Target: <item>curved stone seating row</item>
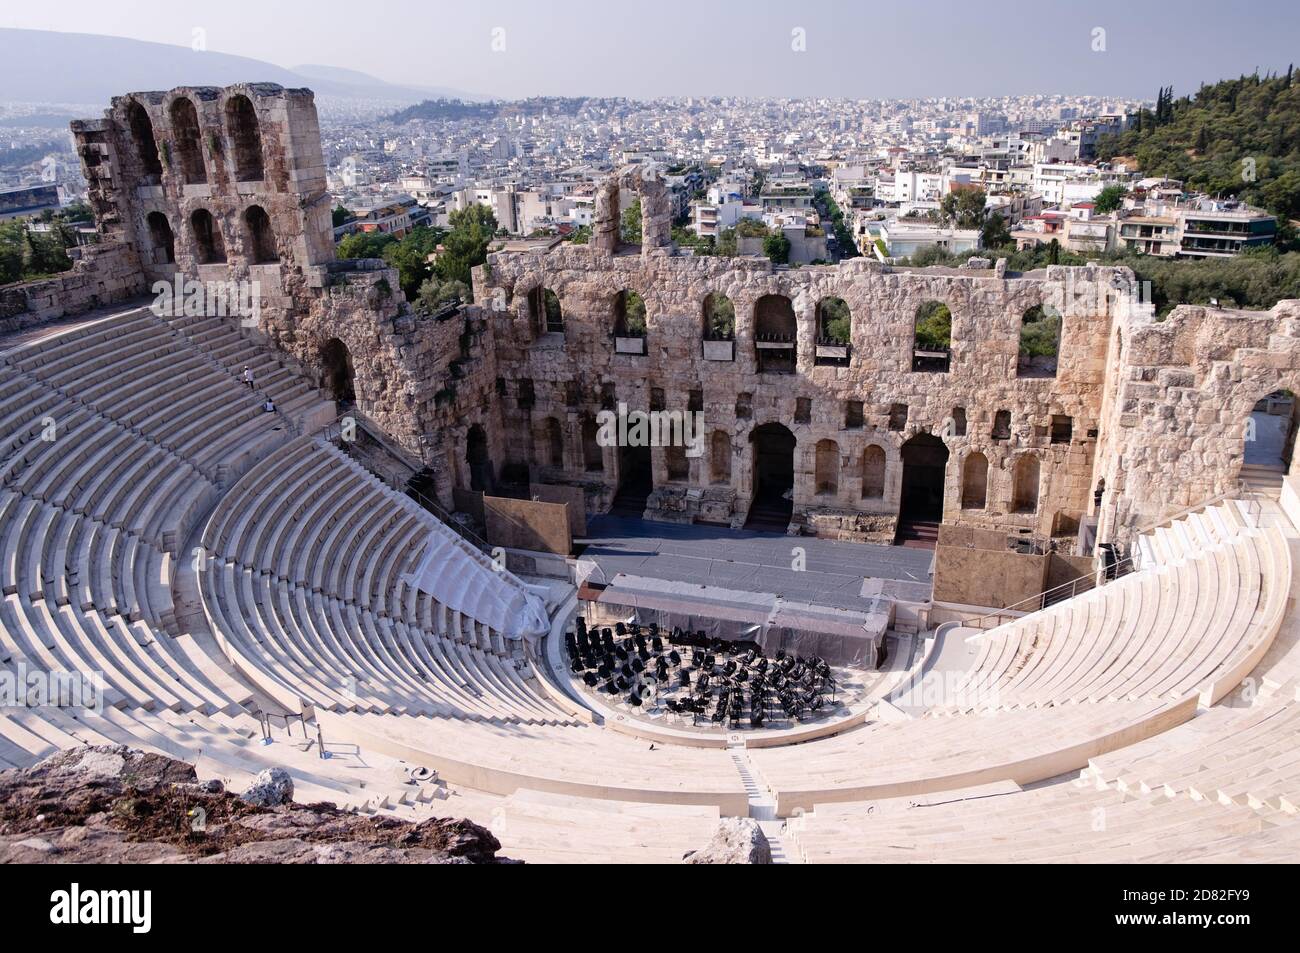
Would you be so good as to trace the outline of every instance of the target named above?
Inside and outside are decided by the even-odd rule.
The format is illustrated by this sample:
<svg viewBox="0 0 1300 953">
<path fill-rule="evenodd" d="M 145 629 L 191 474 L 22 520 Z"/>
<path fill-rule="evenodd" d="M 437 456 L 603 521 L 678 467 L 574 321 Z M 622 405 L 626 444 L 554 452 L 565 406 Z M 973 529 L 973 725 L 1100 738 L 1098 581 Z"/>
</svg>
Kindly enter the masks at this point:
<svg viewBox="0 0 1300 953">
<path fill-rule="evenodd" d="M 407 580 L 431 538 L 438 537 L 444 547 L 449 573 L 463 560 L 490 566 L 490 561 L 409 498 L 385 486 L 341 452 L 320 439 L 304 437 L 275 452 L 251 470 L 218 504 L 204 529 L 203 542 L 206 551 L 277 578 L 449 638 L 468 641 L 501 654 L 507 651 L 504 637 L 470 613 L 471 601 L 460 614 L 413 587 Z M 477 595 L 489 600 L 519 591 L 521 584 L 509 573 L 478 574 L 491 585 Z"/>
<path fill-rule="evenodd" d="M 401 574 L 411 568 L 430 531 L 430 518 L 403 497 L 390 491 L 340 454 L 312 439 L 304 438 L 264 460 L 217 508 L 204 531 L 203 544 L 213 554 L 377 612 L 413 622 L 433 619 L 426 595 L 404 589 Z"/>
<path fill-rule="evenodd" d="M 1132 795 L 1153 794 L 1295 814 L 1300 811 L 1300 749 L 1295 742 L 1300 734 L 1300 690 L 1293 682 L 1275 697 L 1250 708 L 1225 708 L 1211 710 L 1179 729 L 1118 752 L 1092 760 L 1084 776 Z"/>
<path fill-rule="evenodd" d="M 217 563 L 200 579 L 205 606 L 222 645 L 265 692 L 292 709 L 302 699 L 320 708 L 542 723 L 571 720 L 521 676 L 514 662 L 465 644 L 456 644 L 297 586 L 288 585 L 233 564 Z"/>
<path fill-rule="evenodd" d="M 73 605 L 81 609 L 97 608 L 105 612 L 165 624 L 174 616 L 170 589 L 174 557 L 130 533 L 5 490 L 0 490 L 0 586 L 4 595 L 18 593 L 28 600 L 44 599 L 55 605 Z"/>
<path fill-rule="evenodd" d="M 179 710 L 232 711 L 248 700 L 248 693 L 230 694 L 228 680 L 220 677 L 211 666 L 196 660 L 172 639 L 143 621 L 134 621 L 93 608 L 54 604 L 42 599 L 30 600 L 20 595 L 8 595 L 0 605 L 0 661 L 12 671 L 21 662 L 31 672 L 102 673 L 106 696 L 143 709 L 165 707 Z"/>
<path fill-rule="evenodd" d="M 282 413 L 266 414 L 262 407 L 262 397 L 242 385 L 234 375 L 148 310 L 143 310 L 23 349 L 6 358 L 12 368 L 143 437 L 148 442 L 182 457 L 214 481 L 221 478 L 218 467 L 240 471 L 267 446 L 281 442 L 290 425 Z M 229 319 L 223 319 L 237 337 L 238 332 Z"/>
<path fill-rule="evenodd" d="M 1090 758 L 1146 738 L 1189 719 L 1196 710 L 1196 696 L 1177 702 L 1143 700 L 978 713 L 873 724 L 810 744 L 752 749 L 749 754 L 760 778 L 776 796 L 778 812 L 782 817 L 818 803 L 920 794 L 1006 780 L 1027 784 L 1083 769 Z"/>
<path fill-rule="evenodd" d="M 502 853 L 511 858 L 527 862 L 568 864 L 679 863 L 687 852 L 701 849 L 711 838 L 721 817 L 716 806 L 640 803 L 568 796 L 521 788 L 505 799 L 491 815 L 482 820 L 502 843 Z"/>
<path fill-rule="evenodd" d="M 1300 839 L 1300 827 L 1288 816 L 1267 817 L 1248 808 L 1187 800 L 1172 801 L 1158 794 L 1135 797 L 1113 790 L 1097 791 L 1070 781 L 1040 789 L 1011 793 L 994 793 L 944 801 L 943 797 L 817 806 L 815 810 L 787 823 L 787 838 L 805 862 L 816 863 L 1171 863 L 1253 859 L 1292 862 Z"/>
<path fill-rule="evenodd" d="M 596 799 L 667 804 L 716 806 L 723 814 L 747 815 L 748 795 L 732 760 L 724 750 L 652 744 L 592 725 L 527 725 L 353 712 L 339 713 L 326 711 L 316 713 L 328 738 L 357 743 L 361 748 L 433 768 L 448 782 L 495 794 L 510 795 L 521 788 Z"/>
<path fill-rule="evenodd" d="M 217 488 L 190 463 L 162 448 L 152 445 L 113 421 L 35 383 L 14 400 L 26 402 L 6 419 L 0 435 L 0 485 L 14 492 L 133 533 L 165 549 L 174 549 L 191 522 L 214 500 Z"/>
<path fill-rule="evenodd" d="M 213 317 L 165 316 L 161 319 L 195 348 L 238 380 L 242 378 L 243 367 L 247 367 L 254 371 L 256 393 L 270 395 L 279 412 L 290 418 L 313 409 L 321 400 L 320 394 L 290 363 L 286 357 L 258 344 L 244 333 L 231 318 Z"/>
<path fill-rule="evenodd" d="M 1237 527 L 1233 535 L 1210 542 L 1197 541 L 1178 551 L 1159 547 L 1167 559 L 1080 596 L 1002 626 L 983 637 L 978 660 L 955 690 L 960 708 L 1008 708 L 1131 698 L 1175 698 L 1198 692 L 1209 705 L 1231 690 L 1267 651 L 1286 611 L 1291 579 L 1290 552 L 1285 538 L 1278 529 L 1248 530 Z"/>
<path fill-rule="evenodd" d="M 404 782 L 400 765 L 381 756 L 368 756 L 366 769 L 360 771 L 356 761 L 319 758 L 314 751 L 306 752 L 293 745 L 279 744 L 270 749 L 262 747 L 256 719 L 244 714 L 183 714 L 169 710 L 151 711 L 126 707 L 106 709 L 102 714 L 59 708 L 7 709 L 0 717 L 0 766 L 25 766 L 56 751 L 87 744 L 122 744 L 194 763 L 201 778 L 218 777 L 233 791 L 247 788 L 259 772 L 271 767 L 284 767 L 294 778 L 295 798 L 300 804 L 324 801 L 368 812 L 380 810 L 402 814 L 402 806 L 415 804 L 419 792 Z"/>
</svg>

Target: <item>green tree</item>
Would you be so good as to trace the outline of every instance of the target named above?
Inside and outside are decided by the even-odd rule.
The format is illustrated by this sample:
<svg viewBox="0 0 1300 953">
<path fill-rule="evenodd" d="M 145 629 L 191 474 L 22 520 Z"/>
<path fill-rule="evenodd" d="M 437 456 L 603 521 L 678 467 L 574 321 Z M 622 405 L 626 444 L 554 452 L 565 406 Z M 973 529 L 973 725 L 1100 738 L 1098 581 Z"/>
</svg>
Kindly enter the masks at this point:
<svg viewBox="0 0 1300 953">
<path fill-rule="evenodd" d="M 735 226 L 723 229 L 719 234 L 715 244 L 715 251 L 718 256 L 729 257 L 734 257 L 737 253 L 737 234 Z"/>
<path fill-rule="evenodd" d="M 355 259 L 382 258 L 384 249 L 398 240 L 390 233 L 370 232 L 357 232 L 345 236 L 341 239 L 337 247 L 337 253 L 340 258 Z"/>
<path fill-rule="evenodd" d="M 729 340 L 734 339 L 735 327 L 735 312 L 734 305 L 729 298 L 721 294 L 713 293 L 707 297 L 705 306 L 706 312 L 706 333 L 710 339 Z"/>
<path fill-rule="evenodd" d="M 949 192 L 940 200 L 940 218 L 949 225 L 961 228 L 977 228 L 982 225 L 985 215 L 986 194 L 983 189 L 968 187 Z"/>
<path fill-rule="evenodd" d="M 788 264 L 791 247 L 790 240 L 780 231 L 767 236 L 763 241 L 764 254 L 775 264 Z"/>
<path fill-rule="evenodd" d="M 400 286 L 408 301 L 415 299 L 421 287 L 433 274 L 433 268 L 430 262 L 444 236 L 442 230 L 421 226 L 414 229 L 396 243 L 390 244 L 383 249 L 382 256 L 387 263 L 398 270 Z"/>
<path fill-rule="evenodd" d="M 642 239 L 642 206 L 639 196 L 631 205 L 622 212 L 620 223 L 620 241 L 630 244 L 640 244 Z"/>
<path fill-rule="evenodd" d="M 584 245 L 589 243 L 591 238 L 592 230 L 591 225 L 581 225 L 569 234 L 568 240 L 570 243 Z"/>
<path fill-rule="evenodd" d="M 1059 312 L 1049 306 L 1035 305 L 1026 311 L 1022 319 L 1019 349 L 1021 355 L 1026 357 L 1043 356 L 1056 356 L 1058 352 L 1061 327 L 1061 317 Z"/>
<path fill-rule="evenodd" d="M 0 223 L 0 285 L 21 281 L 25 266 L 25 245 L 24 228 L 18 220 Z"/>
<path fill-rule="evenodd" d="M 434 266 L 434 271 L 442 281 L 459 281 L 468 287 L 472 287 L 472 268 L 482 264 L 486 261 L 487 249 L 496 231 L 497 221 L 489 207 L 476 203 L 450 214 L 449 219 L 450 229 L 443 241 L 444 251 L 440 254 Z"/>
<path fill-rule="evenodd" d="M 415 308 L 423 314 L 432 314 L 453 301 L 466 302 L 471 296 L 469 287 L 458 281 L 443 281 L 432 277 L 425 280 L 418 290 L 415 300 Z"/>
<path fill-rule="evenodd" d="M 332 211 L 332 225 L 336 228 L 340 226 L 353 217 L 353 212 L 339 203 Z"/>
<path fill-rule="evenodd" d="M 1095 200 L 1095 211 L 1100 214 L 1106 214 L 1116 211 L 1122 207 L 1124 198 L 1128 191 L 1124 185 L 1116 183 L 1102 187 Z"/>
<path fill-rule="evenodd" d="M 819 304 L 821 336 L 837 344 L 849 344 L 851 335 L 851 313 L 847 304 L 841 298 L 826 298 Z"/>
<path fill-rule="evenodd" d="M 998 248 L 1013 244 L 1013 239 L 1001 214 L 994 212 L 986 218 L 981 228 L 981 243 L 984 249 Z"/>
<path fill-rule="evenodd" d="M 927 301 L 918 308 L 915 326 L 915 341 L 918 348 L 925 350 L 947 350 L 951 345 L 951 311 L 945 303 L 937 301 Z"/>
</svg>

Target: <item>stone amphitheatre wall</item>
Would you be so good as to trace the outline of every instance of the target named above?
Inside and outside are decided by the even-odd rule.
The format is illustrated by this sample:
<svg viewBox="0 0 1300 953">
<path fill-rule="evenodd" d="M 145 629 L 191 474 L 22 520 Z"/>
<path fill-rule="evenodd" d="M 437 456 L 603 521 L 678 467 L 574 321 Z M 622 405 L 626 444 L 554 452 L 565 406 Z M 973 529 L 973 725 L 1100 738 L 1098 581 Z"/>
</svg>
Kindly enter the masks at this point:
<svg viewBox="0 0 1300 953">
<path fill-rule="evenodd" d="M 702 391 L 706 436 L 721 430 L 726 440 L 706 440 L 704 454 L 689 461 L 689 475 L 671 480 L 663 448 L 652 449 L 654 492 L 650 505 L 663 517 L 743 521 L 752 491 L 751 430 L 770 421 L 786 425 L 796 437 L 795 519 L 834 536 L 891 535 L 903 486 L 902 446 L 919 432 L 941 436 L 948 450 L 944 516 L 950 522 L 1049 533 L 1061 518 L 1074 523 L 1091 509 L 1091 486 L 1111 324 L 1109 288 L 1115 269 L 1062 269 L 1013 278 L 995 269 L 891 269 L 862 258 L 828 267 L 778 268 L 765 260 L 610 253 L 597 246 L 562 246 L 547 253 L 497 253 L 476 276 L 476 289 L 494 308 L 494 349 L 508 392 L 503 408 L 504 457 L 531 467 L 543 482 L 585 484 L 594 506 L 607 505 L 620 480 L 617 448 L 604 448 L 601 471 L 588 470 L 583 449 L 582 423 L 613 400 L 642 411 L 651 407 L 652 389 L 662 390 L 666 409 L 686 410 L 691 391 Z M 797 323 L 797 368 L 792 375 L 758 371 L 754 311 L 767 294 L 789 298 Z M 1045 303 L 1065 311 L 1059 365 L 1055 378 L 1017 378 L 1020 327 L 1025 310 Z M 931 300 L 947 303 L 953 316 L 952 353 L 948 372 L 912 371 L 914 323 L 918 306 Z M 849 366 L 819 366 L 815 360 L 817 305 L 830 296 L 844 300 L 853 315 Z M 617 353 L 613 338 L 615 297 L 628 288 L 645 300 L 648 329 L 644 355 Z M 735 307 L 736 327 L 732 360 L 708 360 L 703 343 L 705 297 L 724 293 Z M 1012 473 L 1027 454 L 1039 459 L 1039 504 L 1034 512 L 1012 512 Z M 978 451 L 988 459 L 987 500 L 983 508 L 962 508 L 961 483 L 966 457 Z M 545 333 L 529 293 L 540 286 L 556 294 L 564 316 L 564 333 Z M 816 492 L 817 446 L 831 440 L 839 461 L 836 491 Z M 882 448 L 886 464 L 882 495 L 864 494 L 863 453 L 872 445 Z M 547 418 L 558 420 L 564 441 L 563 467 L 551 466 Z M 1069 442 L 1051 442 L 1053 415 L 1072 420 Z M 714 449 L 730 453 L 728 481 L 715 480 Z M 992 429 L 999 410 L 1010 413 L 1009 436 L 995 440 Z M 1065 301 L 1067 288 L 1098 293 L 1079 296 L 1097 305 L 1085 310 Z M 847 425 L 848 401 L 862 401 L 862 426 Z M 957 408 L 965 414 L 965 434 L 948 424 Z"/>
<path fill-rule="evenodd" d="M 1053 268 L 1018 276 L 995 267 L 901 269 L 865 260 L 787 270 L 760 259 L 694 258 L 673 248 L 665 183 L 643 170 L 620 170 L 599 190 L 592 244 L 535 252 L 495 252 L 474 275 L 477 304 L 439 318 L 415 315 L 401 298 L 396 273 L 377 261 L 335 261 L 317 118 L 312 92 L 256 83 L 117 96 L 103 118 L 72 124 L 101 238 L 63 277 L 0 289 L 0 330 L 11 330 L 142 295 L 156 280 L 251 281 L 259 288 L 261 332 L 326 383 L 333 371 L 324 355 L 343 343 L 359 409 L 390 435 L 429 475 L 443 506 L 478 479 L 466 456 L 471 441 L 486 446 L 494 480 L 581 488 L 591 513 L 607 510 L 623 476 L 617 447 L 591 448 L 583 430 L 602 408 L 687 410 L 697 400 L 704 419 L 703 455 L 682 460 L 659 446 L 651 450 L 649 512 L 663 519 L 743 523 L 755 490 L 753 431 L 769 422 L 789 428 L 795 443 L 794 522 L 806 531 L 852 538 L 891 539 L 903 494 L 905 444 L 920 434 L 936 435 L 945 449 L 944 522 L 1005 532 L 1062 533 L 1096 511 L 1102 540 L 1232 487 L 1240 468 L 1246 418 L 1258 397 L 1284 387 L 1300 392 L 1297 334 L 1300 302 L 1282 302 L 1269 313 L 1183 307 L 1162 322 L 1132 305 L 1132 273 L 1120 268 Z M 1064 316 L 1056 376 L 1023 378 L 1017 374 L 1018 336 L 1026 309 L 1049 304 Z M 947 303 L 954 319 L 948 371 L 912 370 L 916 309 L 927 300 Z M 788 302 L 796 361 L 790 374 L 759 371 L 757 340 L 760 300 Z M 849 360 L 836 366 L 816 360 L 818 305 L 826 298 L 842 298 L 853 316 Z M 614 337 L 616 295 L 629 289 L 646 305 L 645 353 L 620 352 Z M 704 344 L 704 300 L 710 294 L 727 295 L 736 310 L 734 342 Z M 642 243 L 624 247 L 619 236 L 619 193 L 629 188 L 643 200 Z M 550 289 L 561 306 L 563 331 L 547 331 L 535 289 Z M 988 462 L 984 506 L 973 506 L 966 490 L 980 453 Z M 1037 471 L 1035 505 L 1019 507 L 1016 486 Z M 1007 417 L 1006 436 L 994 436 L 999 414 Z M 1102 505 L 1095 511 L 1092 493 L 1104 483 Z"/>
<path fill-rule="evenodd" d="M 1099 474 L 1107 487 L 1098 538 L 1126 538 L 1130 530 L 1219 494 L 1234 491 L 1243 461 L 1249 416 L 1258 399 L 1283 388 L 1300 395 L 1300 301 L 1286 299 L 1267 312 L 1188 306 L 1177 307 L 1163 322 L 1140 310 L 1118 323 L 1111 346 L 1113 388 L 1103 418 Z"/>
</svg>

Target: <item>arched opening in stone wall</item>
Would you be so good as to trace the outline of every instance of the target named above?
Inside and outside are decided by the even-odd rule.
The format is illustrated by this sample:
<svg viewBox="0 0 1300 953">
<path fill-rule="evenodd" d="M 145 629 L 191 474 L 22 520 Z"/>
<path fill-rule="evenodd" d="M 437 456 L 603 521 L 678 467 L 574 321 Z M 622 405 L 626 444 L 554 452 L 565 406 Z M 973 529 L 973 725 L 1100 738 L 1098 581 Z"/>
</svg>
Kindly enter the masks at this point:
<svg viewBox="0 0 1300 953">
<path fill-rule="evenodd" d="M 1013 472 L 1012 512 L 1030 514 L 1037 512 L 1039 498 L 1040 464 L 1038 457 L 1033 454 L 1026 454 L 1017 459 Z"/>
<path fill-rule="evenodd" d="M 964 407 L 959 406 L 955 406 L 952 411 L 951 419 L 952 421 L 952 431 L 951 436 L 958 437 L 966 436 L 967 430 L 967 415 Z"/>
<path fill-rule="evenodd" d="M 850 348 L 852 325 L 852 316 L 848 305 L 843 299 L 836 297 L 826 297 L 818 303 L 816 315 L 816 342 L 815 365 L 848 366 L 850 361 Z"/>
<path fill-rule="evenodd" d="M 319 353 L 319 359 L 321 370 L 321 388 L 341 405 L 350 405 L 355 403 L 355 379 L 353 363 L 348 348 L 339 338 L 332 338 L 322 344 Z"/>
<path fill-rule="evenodd" d="M 268 215 L 261 206 L 253 205 L 248 208 L 244 215 L 246 234 L 246 253 L 250 264 L 274 263 L 278 261 L 276 241 Z"/>
<path fill-rule="evenodd" d="M 963 509 L 984 509 L 987 501 L 988 461 L 986 456 L 979 452 L 973 452 L 967 456 L 963 464 L 961 505 Z"/>
<path fill-rule="evenodd" d="M 545 463 L 552 468 L 559 469 L 564 468 L 564 452 L 562 427 L 560 421 L 554 417 L 546 417 L 544 424 L 544 443 Z"/>
<path fill-rule="evenodd" d="M 652 452 L 647 433 L 636 418 L 619 418 L 620 432 L 628 437 L 620 442 L 618 456 L 618 488 L 611 511 L 618 515 L 640 518 L 643 514 L 650 494 L 654 488 L 654 478 Z"/>
<path fill-rule="evenodd" d="M 797 322 L 791 300 L 783 295 L 771 294 L 760 297 L 754 307 L 755 346 L 758 371 L 762 373 L 794 373 L 797 365 Z"/>
<path fill-rule="evenodd" d="M 946 303 L 935 300 L 930 300 L 922 303 L 917 309 L 914 320 L 914 336 L 912 358 L 912 371 L 917 372 L 947 372 L 950 368 L 952 318 L 950 308 Z"/>
<path fill-rule="evenodd" d="M 146 221 L 149 230 L 151 245 L 152 260 L 154 264 L 171 264 L 175 262 L 175 253 L 174 234 L 166 216 L 162 212 L 155 211 L 148 214 Z"/>
<path fill-rule="evenodd" d="M 734 305 L 728 297 L 720 293 L 711 293 L 704 298 L 702 307 L 703 327 L 703 336 L 705 340 L 720 341 L 733 341 L 735 336 L 735 312 Z"/>
<path fill-rule="evenodd" d="M 838 493 L 839 485 L 840 455 L 839 447 L 836 441 L 824 438 L 815 445 L 815 490 L 818 495 L 833 496 Z"/>
<path fill-rule="evenodd" d="M 900 506 L 900 516 L 903 521 L 914 523 L 937 523 L 942 521 L 946 470 L 949 453 L 948 449 L 941 439 L 929 433 L 918 433 L 902 445 L 901 452 L 903 467 Z"/>
<path fill-rule="evenodd" d="M 884 497 L 887 468 L 887 458 L 884 449 L 878 445 L 872 444 L 865 448 L 862 459 L 862 482 L 861 495 L 863 499 L 878 499 Z"/>
<path fill-rule="evenodd" d="M 236 180 L 240 182 L 261 181 L 264 177 L 264 165 L 260 127 L 255 108 L 248 96 L 236 95 L 228 100 L 225 109 L 227 136 L 232 145 L 232 152 L 235 168 Z"/>
<path fill-rule="evenodd" d="M 1056 308 L 1050 305 L 1034 305 L 1024 312 L 1020 329 L 1017 368 L 1017 378 L 1051 378 L 1056 376 L 1062 330 L 1062 316 Z"/>
<path fill-rule="evenodd" d="M 172 102 L 170 109 L 170 124 L 183 184 L 201 184 L 207 182 L 207 174 L 202 151 L 202 136 L 196 109 L 192 101 L 186 97 L 179 97 Z"/>
<path fill-rule="evenodd" d="M 711 483 L 718 485 L 730 484 L 732 471 L 732 448 L 730 435 L 722 430 L 715 430 L 711 436 L 710 447 L 710 471 Z"/>
<path fill-rule="evenodd" d="M 216 222 L 208 210 L 200 208 L 195 210 L 191 215 L 190 222 L 195 241 L 198 263 L 203 264 L 225 263 L 227 260 L 223 238 Z"/>
<path fill-rule="evenodd" d="M 788 526 L 793 507 L 794 469 L 794 456 L 797 442 L 792 432 L 782 424 L 771 422 L 755 428 L 750 434 L 753 466 L 753 495 L 747 526 L 758 528 L 771 528 L 783 531 Z"/>
<path fill-rule="evenodd" d="M 583 463 L 585 472 L 600 472 L 604 470 L 603 451 L 598 438 L 599 428 L 594 416 L 588 415 L 583 418 L 582 429 Z"/>
<path fill-rule="evenodd" d="M 1010 439 L 1011 429 L 1011 414 L 1009 410 L 1004 409 L 1000 409 L 995 412 L 993 424 L 990 433 L 991 439 L 995 441 L 1001 441 Z"/>
<path fill-rule="evenodd" d="M 619 292 L 614 299 L 614 333 L 616 337 L 631 338 L 644 338 L 647 332 L 646 307 L 643 298 L 635 291 L 626 289 Z"/>
<path fill-rule="evenodd" d="M 1254 404 L 1245 427 L 1240 477 L 1255 485 L 1275 485 L 1290 469 L 1300 415 L 1297 411 L 1297 396 L 1289 390 L 1283 389 L 1267 394 Z"/>
<path fill-rule="evenodd" d="M 528 300 L 531 319 L 534 327 L 539 334 L 564 332 L 564 318 L 558 297 L 551 289 L 538 286 L 529 292 Z"/>
<path fill-rule="evenodd" d="M 468 429 L 466 440 L 466 457 L 470 478 L 470 489 L 483 492 L 491 492 L 493 479 L 487 436 L 482 426 L 475 424 Z"/>
<path fill-rule="evenodd" d="M 143 184 L 157 184 L 161 179 L 162 168 L 152 122 L 146 110 L 140 103 L 133 100 L 127 108 L 127 119 L 130 133 L 137 157 L 141 167 L 142 180 Z"/>
</svg>

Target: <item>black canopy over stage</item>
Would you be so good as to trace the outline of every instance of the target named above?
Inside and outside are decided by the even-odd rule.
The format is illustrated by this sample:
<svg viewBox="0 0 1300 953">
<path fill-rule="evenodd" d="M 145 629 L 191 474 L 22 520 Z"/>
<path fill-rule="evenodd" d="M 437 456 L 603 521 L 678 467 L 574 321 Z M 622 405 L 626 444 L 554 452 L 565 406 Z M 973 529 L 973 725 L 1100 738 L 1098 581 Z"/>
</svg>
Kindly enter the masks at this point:
<svg viewBox="0 0 1300 953">
<path fill-rule="evenodd" d="M 780 649 L 791 656 L 820 657 L 832 664 L 876 669 L 882 658 L 884 633 L 893 619 L 894 599 L 881 595 L 869 599 L 865 611 L 819 606 L 788 600 L 774 594 L 752 592 L 619 573 L 602 591 L 588 591 L 600 605 L 632 610 L 633 620 L 642 625 L 657 623 L 660 629 L 670 631 L 675 627 L 730 641 L 754 641 L 766 655 L 775 656 Z"/>
</svg>

